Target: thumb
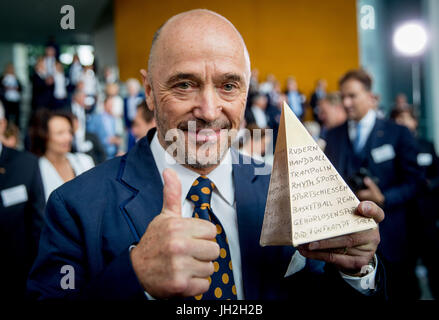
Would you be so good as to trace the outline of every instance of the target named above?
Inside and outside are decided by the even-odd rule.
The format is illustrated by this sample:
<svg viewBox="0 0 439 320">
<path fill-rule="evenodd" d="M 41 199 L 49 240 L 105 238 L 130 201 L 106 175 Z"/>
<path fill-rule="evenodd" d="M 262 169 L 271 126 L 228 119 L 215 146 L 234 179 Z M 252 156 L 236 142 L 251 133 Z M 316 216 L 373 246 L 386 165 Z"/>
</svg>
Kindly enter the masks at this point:
<svg viewBox="0 0 439 320">
<path fill-rule="evenodd" d="M 181 184 L 179 179 L 176 173 L 171 169 L 165 169 L 163 172 L 164 183 L 163 194 L 163 204 L 162 213 L 166 214 L 170 214 L 178 216 L 181 216 Z"/>
</svg>

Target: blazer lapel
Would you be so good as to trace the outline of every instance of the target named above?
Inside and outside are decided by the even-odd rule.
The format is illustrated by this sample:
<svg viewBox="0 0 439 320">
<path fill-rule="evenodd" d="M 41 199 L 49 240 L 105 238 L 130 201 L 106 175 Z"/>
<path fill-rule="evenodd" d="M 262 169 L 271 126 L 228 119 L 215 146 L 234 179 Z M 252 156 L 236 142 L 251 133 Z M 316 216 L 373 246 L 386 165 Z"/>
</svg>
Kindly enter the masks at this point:
<svg viewBox="0 0 439 320">
<path fill-rule="evenodd" d="M 262 225 L 263 214 L 259 213 L 264 210 L 265 200 L 255 194 L 260 195 L 259 189 L 268 188 L 268 182 L 266 186 L 256 186 L 260 179 L 254 172 L 255 166 L 248 164 L 244 164 L 243 157 L 238 151 L 231 149 L 232 153 L 233 167 L 233 174 L 235 189 L 236 208 L 241 252 L 242 276 L 244 291 L 244 295 L 246 299 L 256 299 L 260 296 L 258 291 L 260 287 L 261 272 L 258 268 L 261 248 L 259 244 L 260 233 Z"/>
<path fill-rule="evenodd" d="M 149 143 L 154 135 L 155 130 L 150 130 L 147 136 L 141 139 L 123 159 L 119 170 L 118 179 L 130 192 L 130 196 L 120 203 L 120 209 L 124 215 L 131 230 L 138 243 L 152 219 L 161 212 L 163 201 L 163 195 L 162 193 L 163 185 L 150 148 Z"/>
<path fill-rule="evenodd" d="M 370 155 L 370 151 L 375 148 L 381 145 L 382 143 L 382 139 L 384 138 L 385 134 L 384 122 L 380 119 L 377 118 L 374 126 L 371 132 L 365 145 L 364 153 L 368 155 Z"/>
</svg>

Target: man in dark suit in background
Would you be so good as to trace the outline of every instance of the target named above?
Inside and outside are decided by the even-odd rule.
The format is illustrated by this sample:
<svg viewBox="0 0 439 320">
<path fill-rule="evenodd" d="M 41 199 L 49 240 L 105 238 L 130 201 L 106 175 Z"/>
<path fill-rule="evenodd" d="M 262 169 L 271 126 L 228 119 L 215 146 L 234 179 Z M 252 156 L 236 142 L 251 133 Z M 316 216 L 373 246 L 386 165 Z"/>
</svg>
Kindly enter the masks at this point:
<svg viewBox="0 0 439 320">
<path fill-rule="evenodd" d="M 411 248 L 411 253 L 413 261 L 413 272 L 420 257 L 428 272 L 428 283 L 434 299 L 439 299 L 439 277 L 436 272 L 439 270 L 439 257 L 437 253 L 439 252 L 439 211 L 437 208 L 436 202 L 439 196 L 439 158 L 436 153 L 433 143 L 419 135 L 417 131 L 418 125 L 418 121 L 413 110 L 410 106 L 406 106 L 393 109 L 390 116 L 396 123 L 406 126 L 414 135 L 419 147 L 417 158 L 417 163 L 425 171 L 425 181 L 424 188 L 413 202 L 414 210 L 414 214 L 409 217 L 408 222 L 409 228 L 408 232 Z M 421 292 L 420 287 L 418 291 L 420 296 Z"/>
<path fill-rule="evenodd" d="M 416 162 L 417 148 L 416 142 L 407 128 L 398 125 L 391 121 L 377 118 L 376 113 L 376 99 L 371 91 L 372 85 L 372 79 L 364 70 L 354 70 L 344 74 L 339 83 L 343 104 L 347 112 L 348 120 L 343 124 L 327 132 L 326 139 L 327 144 L 325 151 L 330 160 L 345 180 L 347 180 L 359 199 L 372 201 L 380 205 L 386 213 L 386 218 L 380 225 L 381 242 L 379 247 L 379 251 L 384 259 L 387 272 L 389 298 L 407 298 L 416 280 L 411 274 L 407 259 L 409 255 L 406 232 L 406 216 L 410 214 L 407 210 L 407 204 L 415 195 L 422 182 L 422 172 Z"/>
<path fill-rule="evenodd" d="M 28 291 L 36 299 L 69 298 L 134 299 L 184 297 L 199 299 L 271 299 L 292 298 L 307 299 L 328 298 L 345 299 L 384 295 L 383 267 L 374 254 L 379 241 L 379 231 L 375 229 L 304 245 L 298 250 L 292 247 L 260 247 L 259 241 L 270 175 L 257 175 L 256 164 L 245 164 L 241 155 L 229 145 L 229 128 L 237 132 L 243 117 L 250 77 L 250 60 L 242 37 L 227 19 L 209 10 L 194 10 L 171 17 L 155 34 L 148 63 L 148 72 L 142 70 L 148 107 L 154 112 L 158 130 L 151 130 L 124 156 L 110 160 L 67 183 L 52 193 L 47 206 L 47 223 L 42 233 L 39 254 L 28 281 Z M 372 202 L 360 203 L 355 213 L 382 221 L 384 212 Z M 366 279 L 373 286 L 363 286 Z"/>
<path fill-rule="evenodd" d="M 37 253 L 37 247 L 40 233 L 43 223 L 43 213 L 45 202 L 42 183 L 37 158 L 26 152 L 20 152 L 3 146 L 1 142 L 6 125 L 3 107 L 0 102 L 0 221 L 0 249 L 1 253 L 0 274 L 1 283 L 0 298 L 2 302 L 10 300 L 19 300 L 24 298 L 27 277 L 32 264 Z"/>
</svg>

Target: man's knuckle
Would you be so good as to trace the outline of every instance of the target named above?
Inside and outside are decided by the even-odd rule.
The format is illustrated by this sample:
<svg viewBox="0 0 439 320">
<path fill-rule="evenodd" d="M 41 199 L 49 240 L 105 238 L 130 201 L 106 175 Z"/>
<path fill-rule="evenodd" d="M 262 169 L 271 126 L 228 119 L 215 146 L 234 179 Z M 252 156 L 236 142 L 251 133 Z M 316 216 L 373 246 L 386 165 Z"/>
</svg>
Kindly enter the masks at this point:
<svg viewBox="0 0 439 320">
<path fill-rule="evenodd" d="M 177 254 L 175 255 L 181 254 L 185 251 L 186 245 L 184 240 L 183 239 L 173 238 L 167 241 L 167 251 L 172 254 Z"/>
<path fill-rule="evenodd" d="M 347 245 L 345 245 L 349 248 L 354 246 L 356 242 L 355 239 L 356 238 L 352 235 L 347 235 L 346 237 Z"/>
<path fill-rule="evenodd" d="M 166 232 L 170 235 L 180 232 L 183 228 L 184 222 L 181 218 L 168 218 L 166 228 Z"/>
<path fill-rule="evenodd" d="M 188 285 L 188 280 L 181 276 L 176 276 L 174 277 L 173 277 L 168 286 L 169 291 L 173 294 L 179 294 L 183 293 L 186 289 Z"/>
</svg>

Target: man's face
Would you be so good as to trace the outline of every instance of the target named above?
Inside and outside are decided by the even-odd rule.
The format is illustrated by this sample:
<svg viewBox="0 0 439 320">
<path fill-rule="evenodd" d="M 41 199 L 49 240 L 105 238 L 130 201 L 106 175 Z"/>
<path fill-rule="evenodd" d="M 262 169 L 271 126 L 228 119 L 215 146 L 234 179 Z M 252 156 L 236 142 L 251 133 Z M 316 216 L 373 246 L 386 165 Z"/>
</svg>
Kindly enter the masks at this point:
<svg viewBox="0 0 439 320">
<path fill-rule="evenodd" d="M 150 128 L 151 129 L 154 125 L 154 121 L 153 119 L 152 123 L 147 123 L 144 119 L 142 115 L 142 111 L 139 109 L 137 109 L 136 115 L 133 121 L 132 128 L 132 132 L 136 140 L 136 141 L 146 135 Z"/>
<path fill-rule="evenodd" d="M 409 112 L 401 112 L 397 118 L 396 116 L 395 122 L 403 126 L 405 126 L 410 130 L 413 132 L 415 132 L 417 127 L 417 121 L 411 116 Z"/>
<path fill-rule="evenodd" d="M 185 163 L 195 168 L 207 168 L 219 163 L 229 146 L 227 132 L 221 129 L 234 129 L 238 130 L 243 116 L 250 76 L 248 60 L 245 60 L 243 47 L 238 45 L 236 40 L 227 33 L 207 27 L 203 32 L 182 27 L 172 35 L 168 33 L 156 49 L 157 58 L 150 76 L 151 84 L 145 79 L 145 89 L 148 106 L 154 110 L 159 141 L 165 149 L 173 144 L 173 140 L 167 142 L 166 135 L 170 129 L 181 129 L 177 142 L 178 148 L 184 148 Z M 196 125 L 196 132 L 190 129 Z"/>
<path fill-rule="evenodd" d="M 342 101 L 347 113 L 348 119 L 358 121 L 362 119 L 366 115 L 368 111 L 374 107 L 374 98 L 372 93 L 365 88 L 363 84 L 359 81 L 354 79 L 350 79 L 343 83 L 340 88 L 341 93 L 342 97 Z"/>
</svg>

